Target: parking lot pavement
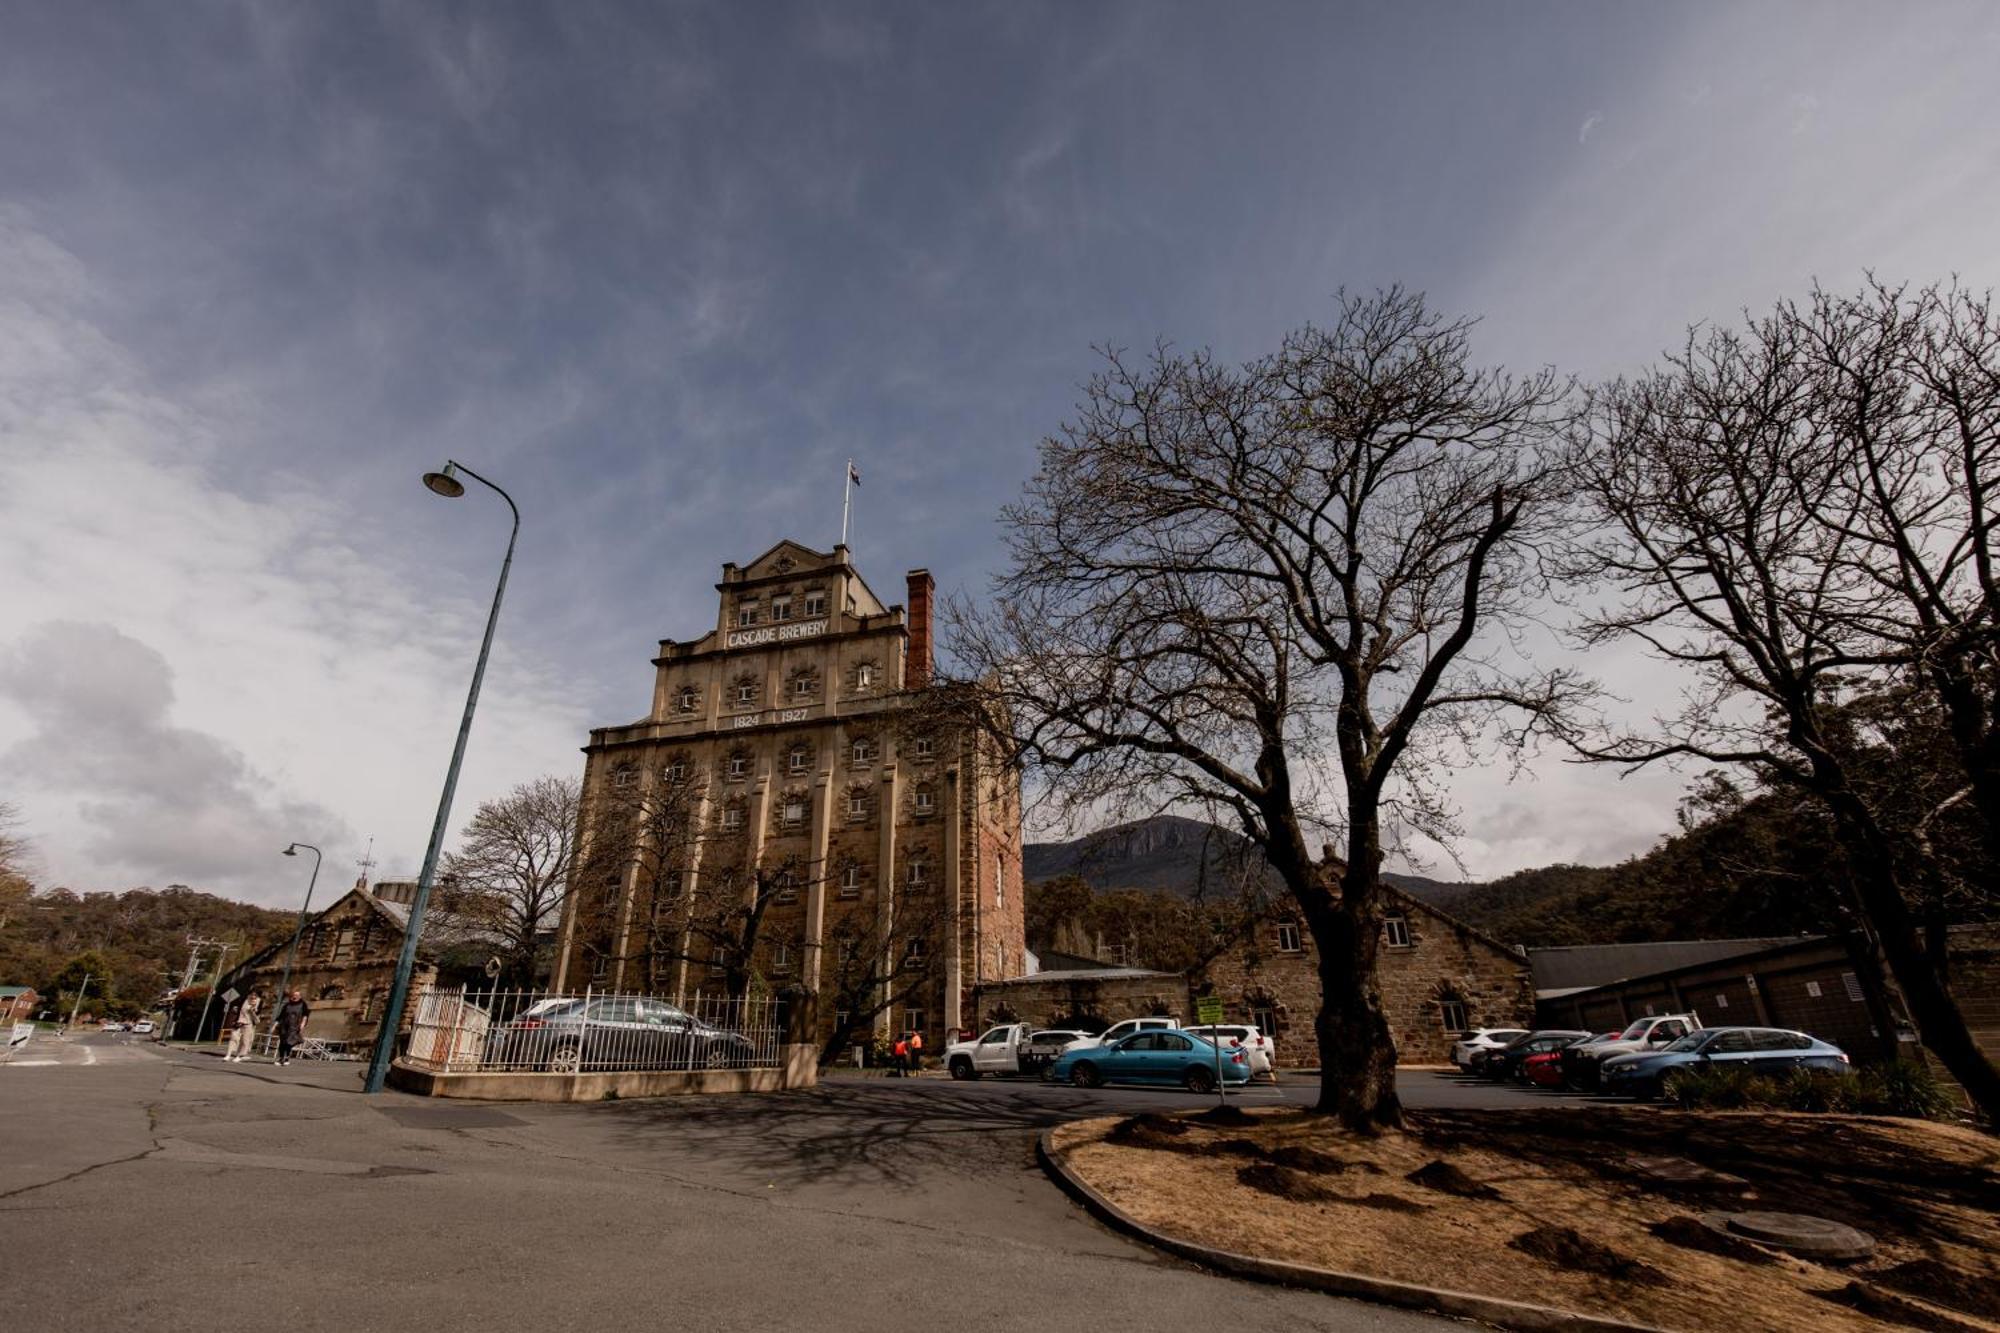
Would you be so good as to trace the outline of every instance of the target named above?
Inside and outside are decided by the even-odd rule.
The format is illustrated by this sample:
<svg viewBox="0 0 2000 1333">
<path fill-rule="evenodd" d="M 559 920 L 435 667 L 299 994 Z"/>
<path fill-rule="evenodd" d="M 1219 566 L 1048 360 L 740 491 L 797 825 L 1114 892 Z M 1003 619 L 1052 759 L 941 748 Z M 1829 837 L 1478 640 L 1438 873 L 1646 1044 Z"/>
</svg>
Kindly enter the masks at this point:
<svg viewBox="0 0 2000 1333">
<path fill-rule="evenodd" d="M 136 1060 L 0 1072 L 0 1223 L 10 1236 L 4 1302 L 10 1325 L 58 1333 L 159 1329 L 195 1318 L 217 1327 L 451 1331 L 607 1325 L 730 1331 L 785 1326 L 877 1333 L 928 1332 L 947 1319 L 977 1330 L 1154 1331 L 1166 1324 L 1394 1333 L 1455 1327 L 1420 1315 L 1205 1274 L 1100 1228 L 1044 1179 L 1032 1156 L 1036 1130 L 1092 1109 L 1067 1089 L 936 1080 L 844 1080 L 793 1093 L 562 1105 L 442 1103 L 392 1093 L 363 1097 L 353 1069 L 227 1065 L 210 1054 L 147 1046 Z"/>
<path fill-rule="evenodd" d="M 951 1082 L 947 1085 L 976 1097 L 1007 1088 L 1007 1096 L 1023 1099 L 1065 1119 L 1181 1107 L 1197 1107 L 1213 1100 L 1214 1095 L 1198 1096 L 1176 1088 L 1111 1087 L 1088 1090 L 1040 1082 L 1034 1079 L 986 1077 L 976 1081 Z M 1491 1082 L 1447 1070 L 1407 1069 L 1398 1072 L 1397 1090 L 1405 1106 L 1412 1109 L 1509 1109 L 1535 1103 L 1576 1106 L 1599 1104 L 1603 1099 L 1551 1093 L 1543 1089 Z M 1258 1082 L 1228 1092 L 1228 1103 L 1246 1107 L 1265 1105 L 1311 1106 L 1318 1096 L 1318 1074 L 1280 1070 L 1278 1084 Z M 836 1073 L 828 1081 L 897 1085 L 901 1080 L 868 1078 Z M 914 1081 L 913 1086 L 931 1086 L 941 1081 L 929 1077 Z"/>
</svg>

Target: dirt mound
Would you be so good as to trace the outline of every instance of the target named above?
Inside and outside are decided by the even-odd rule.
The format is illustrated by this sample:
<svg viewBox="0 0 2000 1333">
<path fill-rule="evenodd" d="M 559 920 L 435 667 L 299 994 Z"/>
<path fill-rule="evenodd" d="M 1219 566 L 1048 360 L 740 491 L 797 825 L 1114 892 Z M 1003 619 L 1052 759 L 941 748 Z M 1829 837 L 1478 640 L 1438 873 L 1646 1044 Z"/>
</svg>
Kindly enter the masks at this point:
<svg viewBox="0 0 2000 1333">
<path fill-rule="evenodd" d="M 1859 1282 L 1852 1282 L 1837 1291 L 1817 1292 L 1822 1298 L 1885 1322 L 1923 1330 L 1927 1333 L 1978 1333 L 1974 1326 L 1928 1308 L 1890 1292 Z"/>
<path fill-rule="evenodd" d="M 1108 1141 L 1126 1146 L 1166 1150 L 1186 1150 L 1191 1147 L 1185 1140 L 1190 1128 L 1184 1121 L 1155 1113 L 1144 1113 L 1118 1122 L 1106 1133 Z"/>
<path fill-rule="evenodd" d="M 1286 1145 L 1262 1153 L 1266 1160 L 1276 1165 L 1296 1170 L 1324 1174 L 1334 1174 L 1352 1171 L 1359 1171 L 1380 1174 L 1380 1168 L 1369 1162 L 1350 1161 L 1310 1146 Z"/>
<path fill-rule="evenodd" d="M 1422 1213 L 1432 1211 L 1430 1206 L 1393 1195 L 1378 1192 L 1359 1197 L 1342 1199 L 1342 1201 L 1359 1206 L 1385 1211 L 1405 1213 Z"/>
<path fill-rule="evenodd" d="M 1421 1186 L 1461 1198 L 1499 1198 L 1499 1192 L 1491 1186 L 1475 1180 L 1454 1165 L 1441 1160 L 1435 1160 L 1407 1174 L 1406 1179 Z"/>
<path fill-rule="evenodd" d="M 1250 1140 L 1237 1138 L 1215 1140 L 1206 1145 L 1204 1150 L 1207 1155 L 1222 1156 L 1241 1156 L 1259 1158 L 1265 1156 L 1265 1149 L 1260 1145 Z M 1288 1166 L 1292 1163 L 1280 1163 Z"/>
<path fill-rule="evenodd" d="M 1338 1195 L 1305 1173 L 1263 1162 L 1240 1167 L 1236 1173 L 1239 1183 L 1261 1192 L 1294 1202 L 1325 1202 L 1337 1199 Z"/>
<path fill-rule="evenodd" d="M 1662 1273 L 1641 1261 L 1622 1254 L 1587 1238 L 1568 1227 L 1541 1227 L 1521 1234 L 1509 1242 L 1510 1247 L 1569 1271 L 1582 1272 L 1641 1285 L 1662 1285 L 1666 1280 Z"/>
<path fill-rule="evenodd" d="M 1192 1119 L 1211 1125 L 1237 1127 L 1246 1127 L 1256 1123 L 1257 1118 L 1237 1107 L 1226 1104 L 1210 1108 L 1192 1117 Z"/>
<path fill-rule="evenodd" d="M 1923 1258 L 1909 1261 L 1871 1275 L 1874 1281 L 1938 1304 L 1991 1319 L 2000 1319 L 2000 1281 L 1989 1275 L 1983 1277 L 1965 1273 L 1933 1259 Z"/>
<path fill-rule="evenodd" d="M 1752 1264 L 1769 1264 L 1777 1261 L 1771 1253 L 1755 1245 L 1718 1233 L 1691 1217 L 1679 1216 L 1654 1223 L 1648 1228 L 1653 1235 L 1674 1245 L 1740 1260 Z"/>
</svg>

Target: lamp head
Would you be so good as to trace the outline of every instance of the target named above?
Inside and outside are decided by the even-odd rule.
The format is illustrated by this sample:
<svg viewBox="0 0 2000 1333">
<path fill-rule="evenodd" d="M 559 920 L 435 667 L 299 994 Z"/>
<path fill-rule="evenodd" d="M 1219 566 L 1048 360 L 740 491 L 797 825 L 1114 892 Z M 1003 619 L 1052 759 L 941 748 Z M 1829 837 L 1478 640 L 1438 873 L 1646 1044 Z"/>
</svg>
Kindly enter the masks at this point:
<svg viewBox="0 0 2000 1333">
<path fill-rule="evenodd" d="M 296 855 L 296 845 L 295 843 L 282 850 L 281 854 L 286 856 L 291 857 Z"/>
<path fill-rule="evenodd" d="M 446 498 L 459 498 L 466 492 L 464 486 L 456 477 L 457 465 L 448 462 L 442 472 L 434 472 L 426 473 L 423 478 L 424 484 L 433 492 Z"/>
</svg>

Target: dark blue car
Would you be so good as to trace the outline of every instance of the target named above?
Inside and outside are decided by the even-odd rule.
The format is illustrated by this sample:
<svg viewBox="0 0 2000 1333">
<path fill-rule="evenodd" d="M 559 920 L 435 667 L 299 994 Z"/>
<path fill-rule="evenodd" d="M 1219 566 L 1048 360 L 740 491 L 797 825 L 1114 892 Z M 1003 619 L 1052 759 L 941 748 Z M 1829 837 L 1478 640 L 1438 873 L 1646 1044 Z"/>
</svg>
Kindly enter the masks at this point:
<svg viewBox="0 0 2000 1333">
<path fill-rule="evenodd" d="M 1802 1032 L 1769 1028 L 1723 1027 L 1695 1030 L 1660 1050 L 1613 1056 L 1600 1067 L 1603 1092 L 1645 1098 L 1672 1094 L 1676 1073 L 1695 1068 L 1735 1068 L 1767 1075 L 1780 1075 L 1796 1067 L 1849 1073 L 1850 1058 L 1839 1048 Z"/>
<path fill-rule="evenodd" d="M 1108 1045 L 1066 1049 L 1051 1067 L 1047 1078 L 1085 1088 L 1113 1082 L 1180 1085 L 1198 1094 L 1215 1091 L 1218 1065 L 1224 1085 L 1241 1085 L 1250 1079 L 1247 1053 L 1240 1047 L 1222 1050 L 1219 1060 L 1215 1046 L 1187 1030 L 1168 1029 L 1142 1031 Z"/>
</svg>

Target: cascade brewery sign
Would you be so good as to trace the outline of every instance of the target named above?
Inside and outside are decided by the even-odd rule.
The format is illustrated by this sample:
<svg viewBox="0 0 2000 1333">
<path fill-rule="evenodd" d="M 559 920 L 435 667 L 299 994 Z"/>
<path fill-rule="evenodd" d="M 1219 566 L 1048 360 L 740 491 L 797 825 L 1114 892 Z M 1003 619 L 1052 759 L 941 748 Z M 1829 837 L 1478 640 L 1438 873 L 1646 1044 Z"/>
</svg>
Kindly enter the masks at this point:
<svg viewBox="0 0 2000 1333">
<path fill-rule="evenodd" d="M 829 622 L 824 619 L 730 631 L 726 641 L 729 648 L 745 647 L 814 637 L 825 632 Z"/>
</svg>

